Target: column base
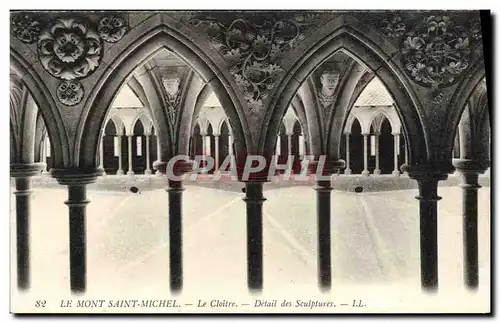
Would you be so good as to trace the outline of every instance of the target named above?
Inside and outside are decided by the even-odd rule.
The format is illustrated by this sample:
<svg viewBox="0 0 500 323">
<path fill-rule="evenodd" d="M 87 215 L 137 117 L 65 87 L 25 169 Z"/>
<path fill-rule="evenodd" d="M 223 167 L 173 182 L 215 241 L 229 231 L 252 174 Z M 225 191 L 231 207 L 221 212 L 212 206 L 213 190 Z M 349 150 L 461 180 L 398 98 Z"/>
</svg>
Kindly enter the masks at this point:
<svg viewBox="0 0 500 323">
<path fill-rule="evenodd" d="M 156 176 L 162 176 L 162 175 L 161 171 L 157 170 L 155 173 Z"/>
<path fill-rule="evenodd" d="M 396 177 L 398 177 L 402 174 L 397 170 L 396 170 L 392 172 L 392 175 Z"/>
<path fill-rule="evenodd" d="M 152 175 L 152 171 L 150 169 L 146 169 L 145 171 L 145 175 Z"/>
<path fill-rule="evenodd" d="M 346 168 L 348 169 L 345 169 L 344 174 L 347 175 L 351 175 L 352 174 L 352 170 L 350 168 Z"/>
<path fill-rule="evenodd" d="M 379 169 L 375 169 L 373 173 L 375 175 L 381 175 L 381 170 Z"/>
<path fill-rule="evenodd" d="M 122 170 L 118 170 L 116 174 L 117 175 L 124 175 L 124 171 Z"/>
<path fill-rule="evenodd" d="M 127 175 L 132 176 L 136 174 L 132 171 L 128 171 L 127 174 Z"/>
<path fill-rule="evenodd" d="M 369 176 L 370 174 L 371 173 L 367 170 L 363 170 L 361 174 L 364 176 Z"/>
</svg>

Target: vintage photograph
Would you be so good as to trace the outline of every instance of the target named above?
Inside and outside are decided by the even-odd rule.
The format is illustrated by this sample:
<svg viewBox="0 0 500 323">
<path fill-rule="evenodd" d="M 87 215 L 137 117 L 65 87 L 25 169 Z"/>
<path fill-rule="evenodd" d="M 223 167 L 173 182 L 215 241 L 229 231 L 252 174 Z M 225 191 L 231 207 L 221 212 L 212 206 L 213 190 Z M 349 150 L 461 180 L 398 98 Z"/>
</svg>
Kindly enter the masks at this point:
<svg viewBox="0 0 500 323">
<path fill-rule="evenodd" d="M 386 313 L 491 313 L 491 95 L 492 63 L 491 12 L 481 10 L 151 10 L 10 10 L 10 313 L 158 313 L 162 314 L 195 313 Z"/>
</svg>

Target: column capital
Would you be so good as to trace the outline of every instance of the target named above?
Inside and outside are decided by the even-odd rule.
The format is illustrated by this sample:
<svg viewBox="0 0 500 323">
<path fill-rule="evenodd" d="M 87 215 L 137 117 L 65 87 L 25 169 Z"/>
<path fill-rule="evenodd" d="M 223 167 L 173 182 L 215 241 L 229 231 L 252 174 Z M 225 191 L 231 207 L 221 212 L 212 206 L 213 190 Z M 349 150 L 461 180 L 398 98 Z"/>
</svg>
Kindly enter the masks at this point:
<svg viewBox="0 0 500 323">
<path fill-rule="evenodd" d="M 61 168 L 57 169 L 55 168 L 51 168 L 50 173 L 52 177 L 56 178 L 59 184 L 64 185 L 85 185 L 94 183 L 98 176 L 100 176 L 104 173 L 102 168 Z"/>
<path fill-rule="evenodd" d="M 370 133 L 368 133 L 362 132 L 361 135 L 366 137 L 370 135 Z"/>
<path fill-rule="evenodd" d="M 200 132 L 200 135 L 202 136 L 206 136 L 209 134 L 206 132 Z"/>
<path fill-rule="evenodd" d="M 350 131 L 346 131 L 345 133 L 344 131 L 344 135 L 348 136 L 352 134 L 351 133 Z"/>
<path fill-rule="evenodd" d="M 471 173 L 482 174 L 486 171 L 488 167 L 487 163 L 472 159 L 453 159 L 452 161 L 453 165 L 456 169 L 457 170 L 462 173 Z"/>
<path fill-rule="evenodd" d="M 336 172 L 344 168 L 346 163 L 345 162 L 345 161 L 340 159 L 336 160 L 330 160 L 327 157 L 323 166 L 323 171 L 322 175 L 327 176 L 331 175 Z M 309 171 L 312 173 L 316 173 L 319 165 L 319 160 L 313 160 L 309 162 Z"/>
<path fill-rule="evenodd" d="M 180 176 L 187 173 L 191 172 L 193 170 L 194 162 L 191 160 L 179 160 L 177 161 L 176 161 L 172 168 L 172 170 L 175 176 Z M 153 164 L 153 169 L 157 170 L 161 173 L 165 175 L 168 163 L 169 162 L 160 161 L 156 160 Z"/>
<path fill-rule="evenodd" d="M 408 173 L 409 177 L 418 181 L 434 181 L 447 180 L 448 174 L 453 172 L 453 167 L 447 170 L 440 169 L 440 168 L 433 165 L 424 164 L 416 165 L 412 165 L 404 164 L 401 166 L 401 170 Z"/>
<path fill-rule="evenodd" d="M 380 131 L 376 131 L 378 132 L 374 132 L 373 135 L 376 135 L 374 136 L 378 137 L 382 134 L 381 133 Z"/>
<path fill-rule="evenodd" d="M 219 133 L 215 133 L 212 135 L 216 138 L 214 139 L 218 139 L 219 138 L 221 134 Z"/>
<path fill-rule="evenodd" d="M 245 182 L 245 190 L 246 196 L 242 199 L 248 204 L 263 204 L 266 200 L 267 199 L 263 197 L 263 182 L 259 181 L 249 181 Z"/>
<path fill-rule="evenodd" d="M 14 164 L 10 164 L 10 177 L 18 178 L 21 177 L 31 177 L 37 175 L 44 169 L 45 169 L 46 165 L 45 163 L 16 163 Z"/>
<path fill-rule="evenodd" d="M 401 134 L 398 132 L 392 132 L 391 134 L 394 136 L 398 136 Z"/>
</svg>

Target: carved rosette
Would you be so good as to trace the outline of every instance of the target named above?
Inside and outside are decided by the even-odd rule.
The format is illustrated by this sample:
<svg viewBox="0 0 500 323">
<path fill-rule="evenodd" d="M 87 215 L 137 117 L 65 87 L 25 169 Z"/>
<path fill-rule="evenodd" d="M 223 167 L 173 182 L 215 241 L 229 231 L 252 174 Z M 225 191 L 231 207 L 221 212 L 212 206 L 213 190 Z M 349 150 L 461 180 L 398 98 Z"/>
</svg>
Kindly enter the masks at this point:
<svg viewBox="0 0 500 323">
<path fill-rule="evenodd" d="M 57 88 L 56 93 L 58 100 L 62 103 L 67 106 L 73 106 L 81 102 L 84 96 L 84 89 L 81 83 L 75 80 L 64 80 L 59 83 Z"/>
<path fill-rule="evenodd" d="M 101 40 L 96 31 L 91 28 L 89 24 L 81 20 L 69 18 L 58 19 L 47 29 L 41 34 L 38 43 L 38 54 L 42 65 L 48 73 L 57 78 L 65 80 L 71 80 L 86 77 L 98 67 L 100 62 L 102 49 Z"/>
<path fill-rule="evenodd" d="M 399 39 L 400 49 L 405 71 L 409 77 L 419 85 L 436 89 L 452 85 L 462 75 L 469 65 L 472 43 L 476 43 L 481 37 L 480 23 L 475 19 L 464 19 L 463 15 L 459 16 L 443 12 L 433 15 L 429 13 L 426 15 L 400 12 L 399 14 L 386 14 L 385 18 L 380 20 L 378 27 L 388 38 Z"/>
<path fill-rule="evenodd" d="M 33 43 L 37 41 L 41 32 L 41 23 L 37 20 L 33 14 L 29 13 L 19 13 L 13 15 L 11 21 L 11 32 L 21 41 L 25 43 L 29 44 Z"/>
<path fill-rule="evenodd" d="M 189 20 L 190 25 L 201 30 L 208 35 L 213 48 L 220 52 L 224 59 L 231 64 L 229 72 L 242 92 L 249 109 L 249 114 L 260 115 L 265 101 L 276 85 L 279 77 L 284 71 L 280 64 L 281 58 L 303 40 L 307 29 L 317 26 L 324 17 L 319 14 L 287 13 L 280 17 L 264 13 L 257 15 L 250 13 L 229 21 L 223 17 L 217 18 L 213 16 L 194 17 Z"/>
<path fill-rule="evenodd" d="M 105 41 L 110 43 L 114 43 L 119 41 L 123 37 L 127 31 L 128 27 L 125 21 L 122 17 L 111 15 L 105 16 L 100 19 L 98 29 L 99 36 Z"/>
</svg>

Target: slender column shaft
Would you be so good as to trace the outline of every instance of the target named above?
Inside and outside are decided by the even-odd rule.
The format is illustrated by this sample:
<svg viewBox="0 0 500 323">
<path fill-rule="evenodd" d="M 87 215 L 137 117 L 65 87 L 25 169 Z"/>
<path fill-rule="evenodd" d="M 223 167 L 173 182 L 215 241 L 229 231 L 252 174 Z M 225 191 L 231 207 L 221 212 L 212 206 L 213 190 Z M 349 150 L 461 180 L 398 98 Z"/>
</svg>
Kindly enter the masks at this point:
<svg viewBox="0 0 500 323">
<path fill-rule="evenodd" d="M 292 134 L 287 134 L 287 144 L 288 152 L 288 156 L 291 156 L 292 154 Z"/>
<path fill-rule="evenodd" d="M 375 167 L 374 174 L 379 175 L 380 175 L 381 171 L 380 170 L 379 160 L 380 156 L 379 135 L 379 134 L 375 134 Z"/>
<path fill-rule="evenodd" d="M 134 174 L 133 169 L 132 149 L 132 139 L 133 139 L 132 135 L 128 135 L 128 170 L 127 174 L 129 175 L 133 175 Z"/>
<path fill-rule="evenodd" d="M 345 174 L 351 174 L 350 163 L 350 133 L 346 133 L 345 135 L 346 149 L 346 165 Z"/>
<path fill-rule="evenodd" d="M 47 137 L 45 137 L 42 142 L 41 145 L 42 145 L 40 153 L 41 153 L 40 163 L 41 162 L 45 164 L 42 169 L 42 174 L 47 174 L 47 164 L 46 143 Z"/>
<path fill-rule="evenodd" d="M 463 215 L 463 233 L 464 255 L 464 276 L 465 284 L 468 288 L 473 290 L 478 288 L 479 283 L 478 266 L 478 189 L 481 187 L 478 183 L 479 172 L 472 172 L 462 171 L 462 182 L 461 186 L 463 190 L 463 205 L 462 209 Z"/>
<path fill-rule="evenodd" d="M 368 134 L 363 134 L 363 155 L 364 165 L 364 169 L 362 172 L 363 175 L 367 176 L 369 175 L 368 166 Z"/>
<path fill-rule="evenodd" d="M 17 251 L 17 285 L 20 290 L 27 290 L 30 286 L 30 251 L 29 253 L 30 237 L 29 233 L 30 225 L 31 201 L 32 190 L 31 192 L 31 179 L 28 177 L 15 178 L 16 191 L 14 191 L 16 207 L 16 233 L 17 245 L 16 243 Z"/>
<path fill-rule="evenodd" d="M 100 141 L 99 152 L 100 161 L 99 159 L 99 165 L 103 170 L 104 168 L 104 137 L 105 135 L 103 131 L 102 134 Z"/>
<path fill-rule="evenodd" d="M 215 170 L 216 172 L 219 168 L 219 135 L 215 135 L 214 137 L 215 141 Z"/>
<path fill-rule="evenodd" d="M 168 195 L 169 203 L 169 239 L 170 271 L 170 287 L 172 292 L 181 292 L 183 285 L 182 247 L 182 193 L 184 189 L 181 181 L 169 181 Z"/>
<path fill-rule="evenodd" d="M 145 174 L 151 174 L 150 163 L 150 135 L 146 135 L 146 167 Z"/>
<path fill-rule="evenodd" d="M 70 272 L 71 290 L 74 292 L 84 292 L 86 288 L 86 231 L 85 226 L 86 206 L 89 202 L 86 198 L 86 185 L 68 185 L 68 199 L 65 203 L 69 208 L 69 232 L 70 236 L 69 240 L 70 258 Z"/>
<path fill-rule="evenodd" d="M 118 140 L 118 166 L 117 175 L 121 175 L 123 174 L 122 163 L 122 136 L 120 135 L 121 136 L 117 136 Z"/>
<path fill-rule="evenodd" d="M 257 182 L 246 182 L 246 195 L 244 199 L 246 203 L 247 219 L 247 281 L 249 290 L 255 292 L 260 292 L 263 287 L 263 255 L 262 232 L 262 203 L 266 200 L 263 196 L 263 183 Z"/>
<path fill-rule="evenodd" d="M 331 289 L 331 281 L 332 277 L 331 268 L 331 193 L 332 189 L 330 180 L 325 181 L 318 181 L 315 188 L 317 193 L 317 211 L 318 233 L 318 281 L 320 289 L 324 291 L 327 291 Z"/>
<path fill-rule="evenodd" d="M 400 174 L 398 167 L 398 152 L 399 138 L 399 134 L 393 134 L 394 140 L 393 138 L 394 144 L 394 167 L 393 174 L 397 176 L 398 175 Z"/>
<path fill-rule="evenodd" d="M 230 161 L 230 170 L 232 170 L 235 165 L 234 166 L 233 159 L 233 154 L 234 156 L 233 147 L 233 138 L 230 134 L 228 138 L 229 145 L 229 149 Z"/>
<path fill-rule="evenodd" d="M 438 181 L 434 179 L 423 179 L 418 180 L 419 192 L 418 198 L 420 206 L 420 253 L 421 275 L 421 282 L 423 290 L 432 291 L 436 291 L 438 287 L 438 234 L 437 211 L 437 202 L 441 199 L 437 194 Z"/>
</svg>

